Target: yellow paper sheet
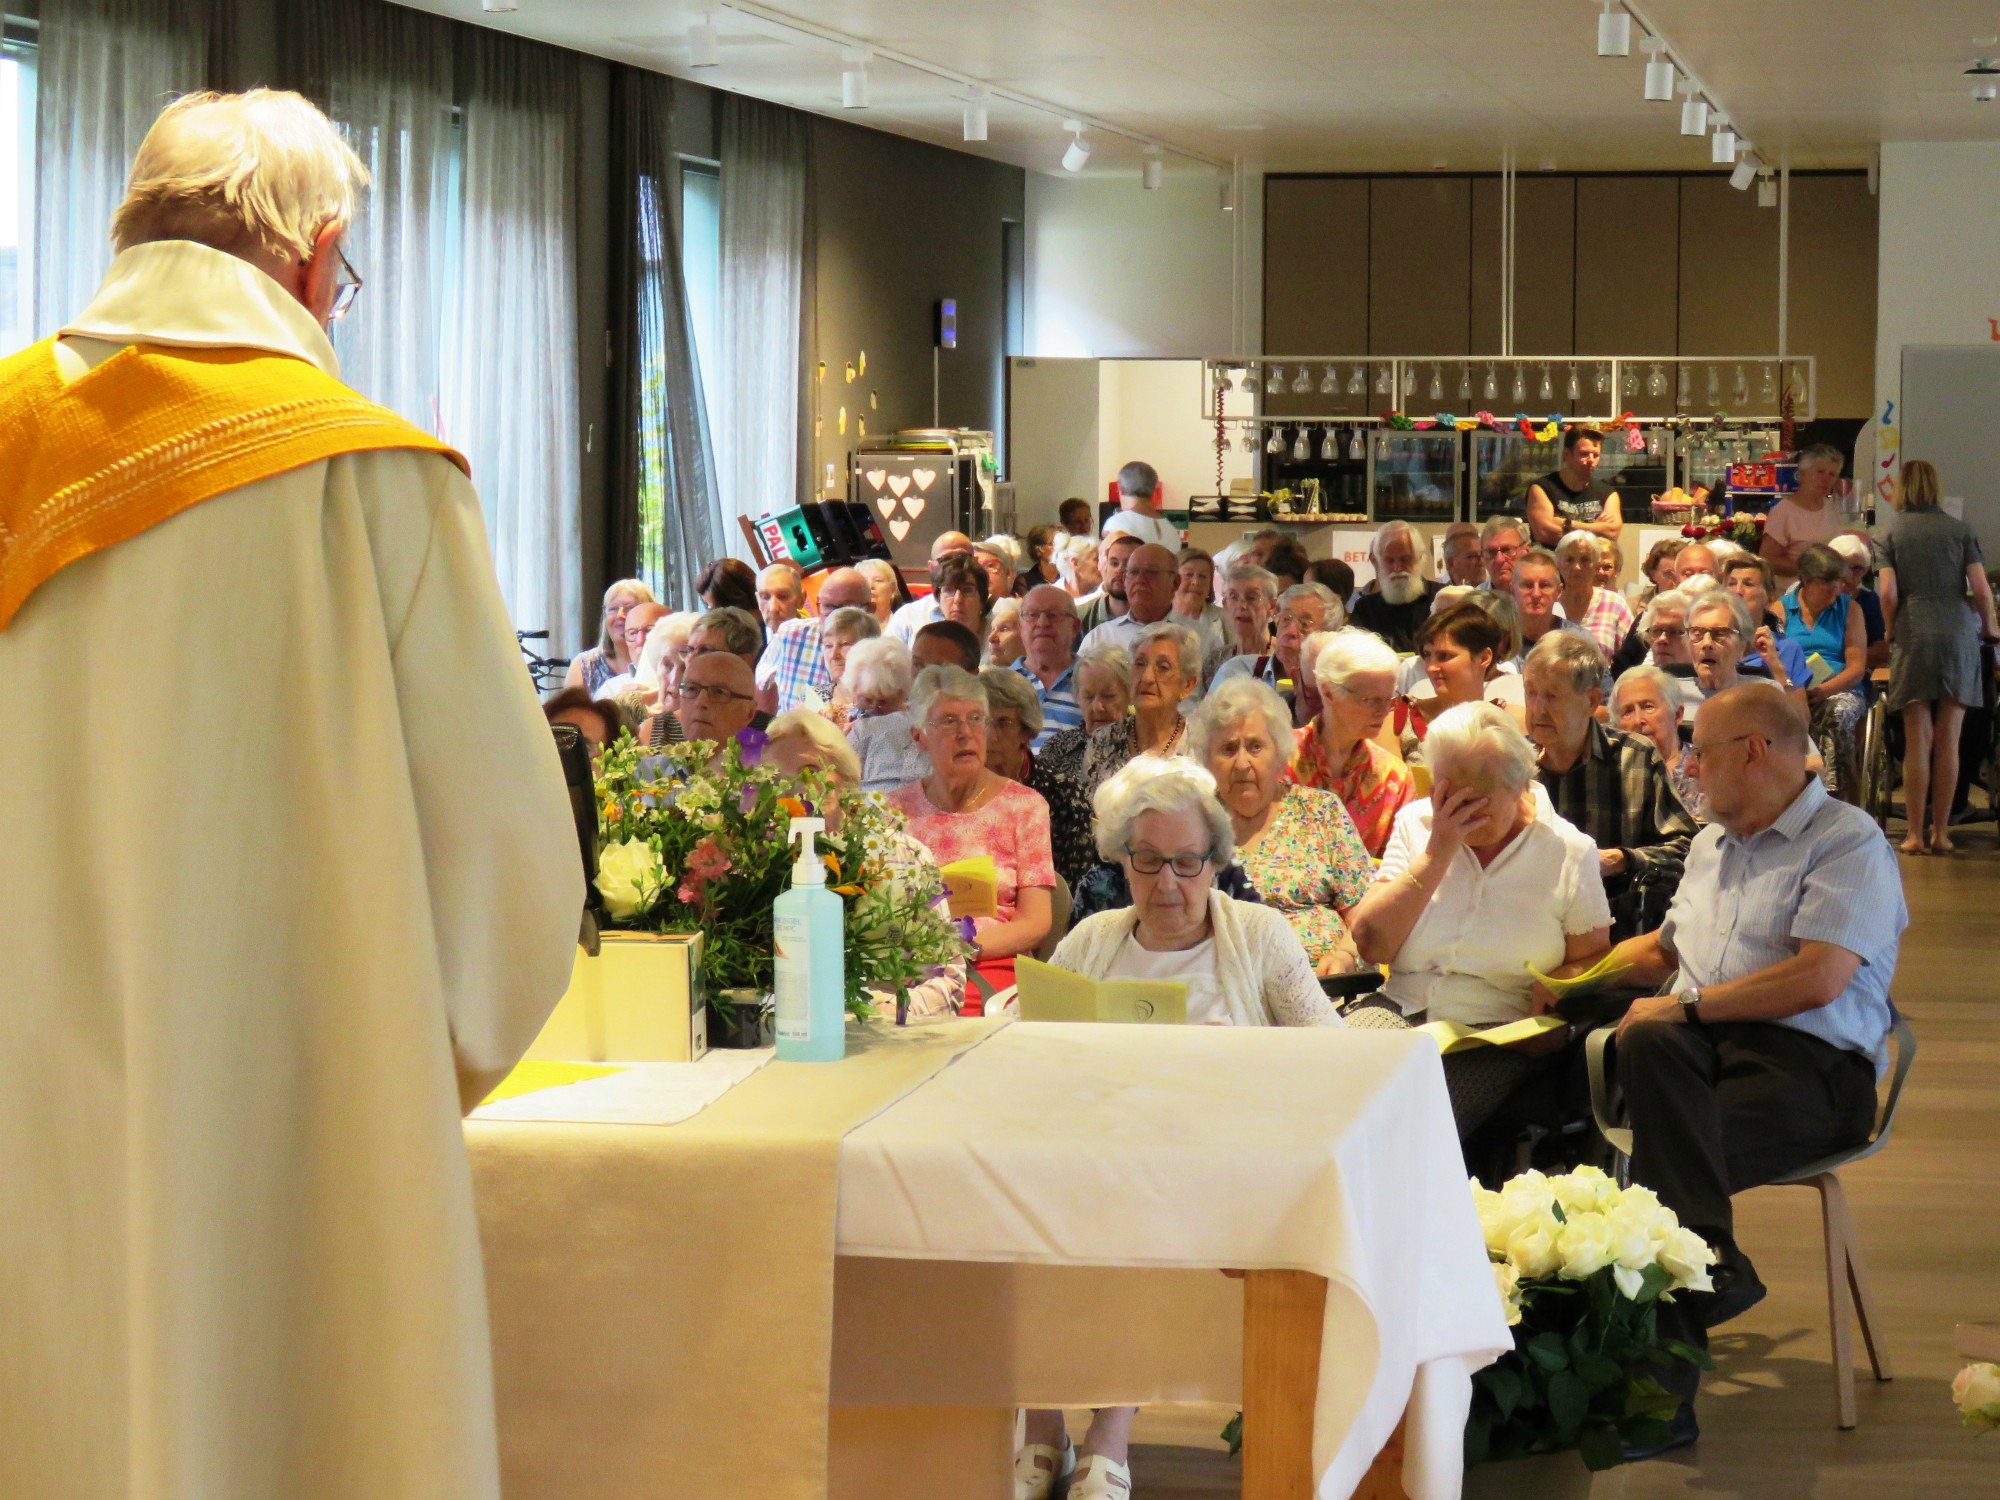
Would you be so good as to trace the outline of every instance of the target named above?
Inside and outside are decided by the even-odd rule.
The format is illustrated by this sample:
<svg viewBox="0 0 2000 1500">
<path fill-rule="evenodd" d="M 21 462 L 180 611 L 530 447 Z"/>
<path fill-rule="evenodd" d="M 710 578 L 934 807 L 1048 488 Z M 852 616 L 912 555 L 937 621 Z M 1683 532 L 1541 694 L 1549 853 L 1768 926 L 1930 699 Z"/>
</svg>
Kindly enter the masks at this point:
<svg viewBox="0 0 2000 1500">
<path fill-rule="evenodd" d="M 1589 992 L 1605 986 L 1630 971 L 1633 966 L 1628 962 L 1616 960 L 1608 953 L 1605 958 L 1585 972 L 1568 978 L 1555 978 L 1544 974 L 1531 965 L 1523 965 L 1530 977 L 1545 987 L 1554 998 L 1561 1000 L 1573 994 Z"/>
<path fill-rule="evenodd" d="M 992 856 L 976 856 L 946 864 L 940 871 L 949 895 L 949 909 L 954 918 L 997 917 L 997 868 Z"/>
<path fill-rule="evenodd" d="M 1448 1055 L 1478 1046 L 1510 1046 L 1529 1041 L 1550 1031 L 1564 1027 L 1567 1023 L 1556 1015 L 1537 1015 L 1499 1026 L 1477 1029 L 1450 1021 L 1434 1021 L 1414 1029 L 1431 1036 L 1437 1041 L 1442 1054 Z"/>
<path fill-rule="evenodd" d="M 1172 981 L 1109 980 L 1100 981 L 1026 957 L 1016 959 L 1016 977 L 1021 1020 L 1027 1021 L 1186 1024 L 1188 985 Z"/>
<path fill-rule="evenodd" d="M 513 1069 L 481 1104 L 490 1103 L 554 1087 L 570 1084 L 625 1071 L 622 1067 L 557 1061 L 523 1061 Z"/>
</svg>

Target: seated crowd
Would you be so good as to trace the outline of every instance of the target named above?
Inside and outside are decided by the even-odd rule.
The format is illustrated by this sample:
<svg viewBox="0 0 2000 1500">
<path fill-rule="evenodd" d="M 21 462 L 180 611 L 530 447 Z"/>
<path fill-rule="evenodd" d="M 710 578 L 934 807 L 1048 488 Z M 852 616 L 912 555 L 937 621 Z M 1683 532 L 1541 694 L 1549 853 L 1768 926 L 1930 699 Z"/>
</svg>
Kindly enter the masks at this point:
<svg viewBox="0 0 2000 1500">
<path fill-rule="evenodd" d="M 1182 546 L 1143 502 L 1158 482 L 1147 466 L 1126 466 L 1124 507 L 1096 537 L 1082 501 L 1022 540 L 940 534 L 919 597 L 882 561 L 819 573 L 719 562 L 702 574 L 703 613 L 670 613 L 633 579 L 606 592 L 602 635 L 546 707 L 599 745 L 628 730 L 653 745 L 766 729 L 786 760 L 832 773 L 844 795 L 880 794 L 905 816 L 913 861 L 993 860 L 995 911 L 975 920 L 970 971 L 945 977 L 910 1008 L 919 1017 L 1009 1004 L 1017 957 L 1031 953 L 1090 976 L 1186 982 L 1191 1023 L 1405 1028 L 1440 1020 L 1480 1029 L 1552 1012 L 1576 1024 L 1517 1047 L 1472 1047 L 1445 1058 L 1444 1076 L 1470 1166 L 1483 1173 L 1571 1091 L 1582 1025 L 1623 1015 L 1617 1063 L 1638 1140 L 1635 1175 L 1726 1253 L 1718 1291 L 1675 1315 L 1689 1342 L 1762 1292 L 1730 1233 L 1728 1195 L 1866 1136 L 1903 908 L 1892 851 L 1854 800 L 1857 733 L 1881 636 L 1864 537 L 1803 549 L 1782 595 L 1767 560 L 1720 542 L 1661 542 L 1622 590 L 1615 535 L 1541 514 L 1449 529 L 1443 580 L 1428 577 L 1428 543 L 1402 521 L 1375 534 L 1370 582 L 1268 530 L 1215 554 Z M 1022 1493 L 1040 1497 L 1069 1457 L 1058 1414 L 1035 1414 Z M 1105 1412 L 1083 1446 L 1120 1473 L 1129 1414 Z M 1556 994 L 1609 955 L 1627 971 L 1580 1010 Z M 1743 1082 L 1756 1067 L 1779 1071 L 1769 1090 Z"/>
</svg>

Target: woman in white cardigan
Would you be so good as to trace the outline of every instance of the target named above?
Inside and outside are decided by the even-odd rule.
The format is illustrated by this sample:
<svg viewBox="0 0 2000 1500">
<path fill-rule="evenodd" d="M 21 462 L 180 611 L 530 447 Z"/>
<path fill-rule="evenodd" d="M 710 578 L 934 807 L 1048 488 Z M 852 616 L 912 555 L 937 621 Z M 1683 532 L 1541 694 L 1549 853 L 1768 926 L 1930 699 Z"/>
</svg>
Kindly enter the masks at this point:
<svg viewBox="0 0 2000 1500">
<path fill-rule="evenodd" d="M 1093 978 L 1174 980 L 1189 985 L 1189 1021 L 1217 1025 L 1344 1025 L 1320 989 L 1312 963 L 1288 918 L 1274 909 L 1235 900 L 1213 889 L 1215 874 L 1228 866 L 1233 854 L 1232 820 L 1215 796 L 1215 779 L 1204 767 L 1178 756 L 1141 755 L 1104 782 L 1094 800 L 1099 853 L 1123 866 L 1132 894 L 1132 905 L 1095 913 L 1069 932 L 1053 955 L 1053 964 Z M 1074 1466 L 1069 1500 L 1124 1500 L 1130 1491 L 1129 1434 L 1135 1407 L 1099 1409 L 1080 1450 L 1070 1449 L 1062 1411 L 1030 1411 L 1026 1444 L 1016 1457 L 1017 1500 L 1044 1500 Z"/>
</svg>

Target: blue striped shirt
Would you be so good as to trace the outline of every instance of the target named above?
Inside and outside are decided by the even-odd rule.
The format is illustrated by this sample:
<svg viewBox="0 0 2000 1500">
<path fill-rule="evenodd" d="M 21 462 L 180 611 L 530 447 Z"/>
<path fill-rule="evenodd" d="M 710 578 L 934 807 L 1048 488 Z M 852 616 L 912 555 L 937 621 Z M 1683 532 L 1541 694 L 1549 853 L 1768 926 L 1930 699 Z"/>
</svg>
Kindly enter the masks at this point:
<svg viewBox="0 0 2000 1500">
<path fill-rule="evenodd" d="M 1028 668 L 1025 661 L 1015 664 L 1015 670 L 1026 679 L 1034 689 L 1042 707 L 1044 723 L 1042 729 L 1032 742 L 1031 750 L 1038 753 L 1053 735 L 1066 729 L 1082 727 L 1084 715 L 1077 697 L 1074 679 L 1075 667 L 1073 660 L 1052 686 L 1044 686 L 1040 679 Z"/>
<path fill-rule="evenodd" d="M 1805 787 L 1773 824 L 1750 838 L 1738 838 L 1717 822 L 1709 824 L 1693 840 L 1680 884 L 1658 936 L 1677 955 L 1681 972 L 1676 985 L 1711 986 L 1747 976 L 1796 955 L 1802 941 L 1830 942 L 1858 956 L 1862 962 L 1845 990 L 1827 1005 L 1776 1021 L 1841 1048 L 1882 1060 L 1882 1043 L 1892 1024 L 1889 994 L 1907 914 L 1896 858 L 1879 828 L 1863 810 L 1830 797 L 1817 777 L 1808 777 Z"/>
</svg>

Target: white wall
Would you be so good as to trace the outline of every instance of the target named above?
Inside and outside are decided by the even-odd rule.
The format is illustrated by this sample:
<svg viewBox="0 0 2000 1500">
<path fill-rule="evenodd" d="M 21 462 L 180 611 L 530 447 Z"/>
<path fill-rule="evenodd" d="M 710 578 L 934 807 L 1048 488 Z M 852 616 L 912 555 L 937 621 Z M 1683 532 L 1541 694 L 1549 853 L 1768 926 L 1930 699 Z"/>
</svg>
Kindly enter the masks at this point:
<svg viewBox="0 0 2000 1500">
<path fill-rule="evenodd" d="M 1213 423 L 1202 420 L 1203 370 L 1199 360 L 1107 360 L 1100 364 L 1098 435 L 1100 481 L 1094 494 L 1101 497 L 1123 463 L 1137 459 L 1152 464 L 1161 476 L 1167 509 L 1185 509 L 1190 496 L 1218 493 Z M 1223 459 L 1223 491 L 1232 477 L 1254 477 L 1255 455 L 1241 453 L 1233 442 Z"/>
<path fill-rule="evenodd" d="M 1261 313 L 1250 304 L 1261 284 L 1261 206 L 1251 182 L 1234 214 L 1220 210 L 1220 179 L 1203 171 L 1170 173 L 1162 189 L 1144 191 L 1133 176 L 1069 178 L 1030 172 L 1026 184 L 1026 353 L 1051 357 L 1194 356 L 1255 351 L 1248 341 L 1261 326 Z M 1238 264 L 1253 269 L 1238 278 Z"/>
<path fill-rule="evenodd" d="M 1879 496 L 1886 502 L 1899 459 L 1902 353 L 1907 345 L 1993 345 L 2000 336 L 1991 320 L 2000 317 L 2000 142 L 1886 143 L 1882 146 L 1876 404 L 1873 422 L 1874 478 Z M 1886 404 L 1894 403 L 1888 423 L 1882 421 Z"/>
<path fill-rule="evenodd" d="M 1008 440 L 1008 478 L 1016 485 L 1017 528 L 1023 533 L 1035 524 L 1055 523 L 1061 500 L 1075 495 L 1095 503 L 1103 492 L 1097 476 L 1101 465 L 1099 432 L 1100 366 L 1095 359 L 1055 359 L 1028 357 L 1008 361 L 1010 420 Z"/>
</svg>

